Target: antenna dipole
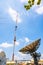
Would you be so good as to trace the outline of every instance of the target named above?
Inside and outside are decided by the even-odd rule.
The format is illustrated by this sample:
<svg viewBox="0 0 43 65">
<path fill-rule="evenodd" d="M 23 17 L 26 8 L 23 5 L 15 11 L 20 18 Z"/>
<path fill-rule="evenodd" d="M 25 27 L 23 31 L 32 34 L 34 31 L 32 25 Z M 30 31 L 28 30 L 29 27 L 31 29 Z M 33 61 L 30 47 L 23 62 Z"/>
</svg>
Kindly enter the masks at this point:
<svg viewBox="0 0 43 65">
<path fill-rule="evenodd" d="M 17 27 L 18 17 L 18 13 L 16 17 L 16 23 L 15 28 L 14 32 L 15 30 L 14 37 L 13 49 L 12 61 L 14 61 L 14 53 L 15 49 L 16 39 L 16 33 L 17 29 L 18 25 Z"/>
</svg>

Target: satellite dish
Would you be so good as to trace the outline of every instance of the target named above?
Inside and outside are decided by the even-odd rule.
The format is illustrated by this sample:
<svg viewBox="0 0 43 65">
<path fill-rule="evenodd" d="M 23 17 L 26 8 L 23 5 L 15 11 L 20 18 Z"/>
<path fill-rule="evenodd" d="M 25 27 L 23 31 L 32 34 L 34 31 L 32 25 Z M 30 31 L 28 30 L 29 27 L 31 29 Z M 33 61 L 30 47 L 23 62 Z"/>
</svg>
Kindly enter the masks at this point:
<svg viewBox="0 0 43 65">
<path fill-rule="evenodd" d="M 36 40 L 30 44 L 19 50 L 21 52 L 25 54 L 33 53 L 34 52 L 38 49 L 40 45 L 40 40 L 42 39 L 37 39 L 39 40 Z"/>
<path fill-rule="evenodd" d="M 30 52 L 30 54 L 33 58 L 34 60 L 34 64 L 37 65 L 38 65 L 38 62 L 40 58 L 41 54 L 40 54 L 35 51 L 39 48 L 40 44 L 40 40 L 42 39 L 37 39 L 39 40 L 36 40 L 30 44 L 26 46 L 20 50 L 19 51 L 25 54 L 29 54 Z"/>
</svg>

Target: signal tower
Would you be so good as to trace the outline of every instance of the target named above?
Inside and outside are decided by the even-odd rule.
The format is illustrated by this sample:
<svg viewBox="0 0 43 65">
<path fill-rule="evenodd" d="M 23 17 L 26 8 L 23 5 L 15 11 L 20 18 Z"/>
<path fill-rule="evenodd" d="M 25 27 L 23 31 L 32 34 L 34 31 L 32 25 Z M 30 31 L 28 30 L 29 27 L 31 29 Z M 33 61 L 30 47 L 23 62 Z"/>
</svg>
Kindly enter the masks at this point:
<svg viewBox="0 0 43 65">
<path fill-rule="evenodd" d="M 16 60 L 14 58 L 15 54 L 14 50 L 15 52 L 15 50 L 16 38 L 16 33 L 17 29 L 18 25 L 17 27 L 18 18 L 18 14 L 17 13 L 16 19 L 16 23 L 14 33 L 15 31 L 14 35 L 14 39 L 13 48 L 12 60 L 12 61 Z"/>
</svg>

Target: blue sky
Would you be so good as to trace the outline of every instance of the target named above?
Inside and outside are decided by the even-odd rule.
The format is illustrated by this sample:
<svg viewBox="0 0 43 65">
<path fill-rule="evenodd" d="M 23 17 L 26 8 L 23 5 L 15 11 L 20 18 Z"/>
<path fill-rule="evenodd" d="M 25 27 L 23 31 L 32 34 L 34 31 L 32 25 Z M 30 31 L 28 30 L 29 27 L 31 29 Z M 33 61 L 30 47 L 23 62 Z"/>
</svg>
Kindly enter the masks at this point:
<svg viewBox="0 0 43 65">
<path fill-rule="evenodd" d="M 15 0 L 17 1 L 11 0 L 1 0 L 0 3 L 0 51 L 4 50 L 3 51 L 7 54 L 6 55 L 9 59 L 13 57 L 12 56 L 13 51 L 12 53 L 13 47 L 14 33 L 16 31 L 14 31 L 16 23 L 16 17 L 18 13 L 18 28 L 16 34 L 17 40 L 15 48 L 15 59 L 20 59 L 18 58 L 22 59 L 27 57 L 28 60 L 28 55 L 24 55 L 21 53 L 19 53 L 19 50 L 23 47 L 27 45 L 31 42 L 39 38 L 41 38 L 41 44 L 39 50 L 38 48 L 38 52 L 41 52 L 43 58 L 43 49 L 42 51 L 43 47 L 43 0 L 39 6 L 36 5 L 36 1 L 35 0 L 35 4 L 30 10 L 26 11 L 24 7 L 24 4 L 28 1 L 26 0 Z M 30 55 L 29 57 L 31 58 Z"/>
</svg>

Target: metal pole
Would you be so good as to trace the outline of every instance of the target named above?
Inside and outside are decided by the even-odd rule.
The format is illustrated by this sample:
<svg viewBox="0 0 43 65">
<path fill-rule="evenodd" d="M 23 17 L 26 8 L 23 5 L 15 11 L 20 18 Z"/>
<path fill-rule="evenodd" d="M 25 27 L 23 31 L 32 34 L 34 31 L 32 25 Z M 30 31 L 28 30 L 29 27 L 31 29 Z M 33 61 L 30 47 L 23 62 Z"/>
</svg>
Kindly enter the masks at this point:
<svg viewBox="0 0 43 65">
<path fill-rule="evenodd" d="M 15 52 L 14 54 L 15 48 L 16 41 L 16 37 L 17 25 L 18 19 L 18 15 L 17 13 L 16 20 L 16 24 L 15 29 L 14 38 L 13 49 L 12 61 L 14 61 L 14 56 Z"/>
</svg>

